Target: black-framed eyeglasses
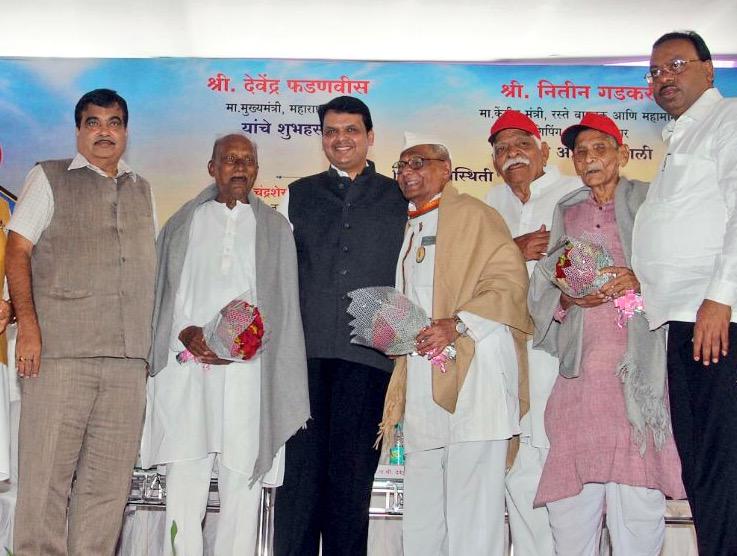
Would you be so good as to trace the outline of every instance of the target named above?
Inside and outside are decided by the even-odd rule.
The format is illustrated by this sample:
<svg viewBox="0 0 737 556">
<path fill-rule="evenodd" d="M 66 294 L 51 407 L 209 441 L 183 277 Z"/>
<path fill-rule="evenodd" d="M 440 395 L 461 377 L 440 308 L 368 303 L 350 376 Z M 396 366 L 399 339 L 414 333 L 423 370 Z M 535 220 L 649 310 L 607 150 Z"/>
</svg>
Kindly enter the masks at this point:
<svg viewBox="0 0 737 556">
<path fill-rule="evenodd" d="M 692 62 L 701 61 L 700 59 L 691 59 L 687 60 L 681 59 L 675 59 L 661 66 L 651 67 L 645 75 L 645 78 L 648 83 L 653 83 L 654 80 L 660 77 L 665 73 L 676 75 L 685 71 L 687 64 Z"/>
<path fill-rule="evenodd" d="M 397 161 L 391 166 L 395 173 L 400 174 L 408 167 L 414 170 L 418 170 L 422 168 L 427 161 L 444 161 L 444 159 L 415 156 L 411 158 L 407 161 Z"/>
</svg>

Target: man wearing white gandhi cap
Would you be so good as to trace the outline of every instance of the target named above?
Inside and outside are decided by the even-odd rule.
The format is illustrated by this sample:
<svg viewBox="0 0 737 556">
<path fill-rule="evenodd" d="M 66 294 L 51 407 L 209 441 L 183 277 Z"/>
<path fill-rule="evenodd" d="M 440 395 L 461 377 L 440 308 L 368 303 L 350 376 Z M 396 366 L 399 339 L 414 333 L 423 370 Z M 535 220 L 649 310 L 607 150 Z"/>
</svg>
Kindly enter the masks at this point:
<svg viewBox="0 0 737 556">
<path fill-rule="evenodd" d="M 400 159 L 393 167 L 403 194 L 409 202 L 408 222 L 396 272 L 396 287 L 432 315 L 432 324 L 422 330 L 416 338 L 417 353 L 397 359 L 385 402 L 382 430 L 386 435 L 403 417 L 406 452 L 403 533 L 404 555 L 502 555 L 504 548 L 504 477 L 508 438 L 519 433 L 518 372 L 525 367 L 524 341 L 531 328 L 526 306 L 527 274 L 524 261 L 498 212 L 476 199 L 460 193 L 449 183 L 452 169 L 448 147 L 439 139 L 407 133 Z M 441 368 L 432 365 L 425 356 L 446 350 L 452 345 L 457 355 Z"/>
</svg>

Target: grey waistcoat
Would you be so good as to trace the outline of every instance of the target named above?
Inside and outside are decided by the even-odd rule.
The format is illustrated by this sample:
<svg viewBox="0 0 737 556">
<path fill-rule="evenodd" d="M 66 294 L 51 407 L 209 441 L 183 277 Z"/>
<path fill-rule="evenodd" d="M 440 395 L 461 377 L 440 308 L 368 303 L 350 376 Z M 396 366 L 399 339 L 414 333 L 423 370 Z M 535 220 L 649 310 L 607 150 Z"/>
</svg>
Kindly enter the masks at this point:
<svg viewBox="0 0 737 556">
<path fill-rule="evenodd" d="M 125 174 L 116 180 L 104 177 L 89 168 L 67 170 L 72 160 L 53 160 L 40 163 L 49 181 L 54 199 L 53 218 L 32 251 L 33 298 L 42 334 L 42 356 L 51 358 L 108 356 L 146 359 L 150 348 L 155 270 L 155 234 L 149 182 L 138 176 Z"/>
</svg>

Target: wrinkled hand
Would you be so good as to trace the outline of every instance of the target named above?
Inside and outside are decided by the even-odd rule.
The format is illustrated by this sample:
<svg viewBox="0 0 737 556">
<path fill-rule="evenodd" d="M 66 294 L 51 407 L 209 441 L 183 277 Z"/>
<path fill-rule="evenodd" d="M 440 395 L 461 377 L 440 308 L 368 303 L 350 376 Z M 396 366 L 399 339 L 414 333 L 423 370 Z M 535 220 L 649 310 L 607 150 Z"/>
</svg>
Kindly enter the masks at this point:
<svg viewBox="0 0 737 556">
<path fill-rule="evenodd" d="M 178 338 L 196 359 L 201 363 L 209 365 L 228 365 L 231 361 L 219 358 L 208 346 L 204 338 L 202 327 L 194 326 L 189 326 L 180 332 Z"/>
<path fill-rule="evenodd" d="M 590 308 L 595 307 L 607 302 L 607 298 L 603 293 L 599 292 L 579 298 L 574 298 L 566 294 L 561 292 L 560 301 L 561 307 L 566 310 L 573 305 L 576 305 L 583 308 Z"/>
<path fill-rule="evenodd" d="M 26 322 L 19 324 L 16 343 L 16 349 L 15 353 L 17 374 L 21 378 L 33 378 L 38 377 L 40 368 L 41 340 L 41 334 L 39 324 L 35 322 Z"/>
<path fill-rule="evenodd" d="M 694 327 L 693 342 L 693 357 L 695 361 L 702 361 L 704 366 L 708 366 L 711 362 L 718 363 L 720 356 L 726 356 L 729 348 L 729 328 L 731 317 L 731 307 L 706 298 L 698 310 Z"/>
<path fill-rule="evenodd" d="M 522 253 L 526 261 L 535 260 L 539 260 L 543 255 L 547 248 L 550 236 L 550 232 L 546 230 L 544 223 L 539 230 L 519 236 L 513 239 Z"/>
<path fill-rule="evenodd" d="M 600 269 L 600 273 L 610 273 L 616 276 L 600 288 L 600 292 L 604 294 L 607 298 L 612 299 L 617 298 L 625 294 L 626 290 L 632 290 L 635 292 L 640 292 L 640 283 L 631 268 L 613 266 Z"/>
<path fill-rule="evenodd" d="M 431 355 L 431 357 L 436 355 L 457 339 L 459 335 L 455 328 L 457 322 L 452 318 L 434 320 L 431 325 L 423 328 L 418 334 L 416 338 L 417 353 L 422 356 Z"/>
<path fill-rule="evenodd" d="M 6 300 L 0 299 L 0 335 L 5 331 L 7 327 L 12 321 L 14 314 L 12 304 Z"/>
</svg>

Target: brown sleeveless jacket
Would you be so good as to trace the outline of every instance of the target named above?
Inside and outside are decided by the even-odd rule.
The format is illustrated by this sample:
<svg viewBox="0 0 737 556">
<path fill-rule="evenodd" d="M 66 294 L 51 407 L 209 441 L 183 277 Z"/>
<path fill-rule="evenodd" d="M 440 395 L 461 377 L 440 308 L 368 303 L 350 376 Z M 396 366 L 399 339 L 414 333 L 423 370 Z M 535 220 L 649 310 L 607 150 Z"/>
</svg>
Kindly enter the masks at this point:
<svg viewBox="0 0 737 556">
<path fill-rule="evenodd" d="M 42 356 L 51 358 L 108 356 L 146 359 L 150 347 L 155 269 L 155 234 L 150 189 L 147 181 L 132 173 L 123 174 L 116 180 L 102 176 L 87 167 L 68 170 L 71 160 L 55 160 L 40 163 L 50 183 L 54 201 L 54 212 L 50 225 L 42 234 L 32 253 L 33 296 L 42 336 Z"/>
</svg>

